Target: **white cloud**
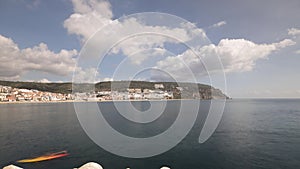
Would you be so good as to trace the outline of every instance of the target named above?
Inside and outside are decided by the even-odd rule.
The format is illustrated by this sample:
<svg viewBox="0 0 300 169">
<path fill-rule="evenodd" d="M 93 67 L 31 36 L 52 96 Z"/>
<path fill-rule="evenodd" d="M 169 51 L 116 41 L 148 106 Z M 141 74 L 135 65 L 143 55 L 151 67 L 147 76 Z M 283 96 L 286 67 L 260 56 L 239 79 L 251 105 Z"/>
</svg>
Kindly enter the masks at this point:
<svg viewBox="0 0 300 169">
<path fill-rule="evenodd" d="M 212 27 L 216 28 L 219 27 L 220 27 L 226 24 L 226 21 L 221 21 L 217 23 L 212 25 Z"/>
<path fill-rule="evenodd" d="M 296 44 L 296 42 L 290 39 L 285 39 L 277 43 L 273 43 L 274 46 L 278 49 L 284 48 L 288 46 L 291 46 Z"/>
<path fill-rule="evenodd" d="M 100 81 L 100 79 L 98 79 L 99 73 L 97 69 L 95 68 L 88 68 L 84 69 L 86 68 L 77 67 L 73 77 L 73 82 L 78 83 L 95 83 Z"/>
<path fill-rule="evenodd" d="M 49 50 L 46 44 L 42 43 L 38 45 L 31 48 L 19 49 L 18 45 L 11 39 L 0 35 L 0 78 L 6 80 L 14 80 L 19 79 L 21 75 L 27 72 L 32 70 L 45 72 L 57 75 L 64 76 L 69 75 L 73 70 L 75 63 L 73 57 L 77 55 L 77 50 L 64 50 L 64 49 L 57 53 Z"/>
<path fill-rule="evenodd" d="M 44 78 L 40 80 L 37 81 L 40 83 L 50 83 L 52 81 L 47 80 L 49 79 Z"/>
<path fill-rule="evenodd" d="M 220 43 L 215 48 L 215 49 L 217 53 L 220 57 L 222 61 L 224 68 L 226 72 L 238 72 L 249 71 L 253 69 L 257 60 L 267 58 L 268 55 L 275 51 L 295 44 L 295 42 L 289 39 L 286 39 L 281 41 L 277 43 L 267 44 L 256 44 L 250 41 L 243 39 L 224 39 L 220 41 Z"/>
<path fill-rule="evenodd" d="M 111 29 L 111 33 L 110 40 L 116 40 L 122 37 L 126 37 L 126 35 L 142 32 L 146 32 L 148 33 L 136 35 L 138 36 L 124 38 L 126 39 L 112 49 L 112 53 L 118 53 L 120 52 L 129 57 L 131 57 L 131 54 L 140 51 L 149 51 L 149 49 L 158 48 L 164 48 L 164 44 L 167 42 L 174 43 L 180 43 L 176 40 L 171 37 L 175 37 L 181 41 L 185 42 L 191 39 L 191 38 L 185 30 L 181 28 L 171 28 L 156 26 L 149 26 L 141 25 L 136 19 L 132 18 L 122 22 L 118 22 L 119 25 L 113 26 Z M 132 58 L 132 61 L 137 64 L 142 62 L 149 57 L 151 57 L 152 53 L 146 54 L 144 52 L 144 57 L 138 57 Z"/>
<path fill-rule="evenodd" d="M 113 78 L 106 77 L 105 79 L 104 77 L 102 81 L 113 81 Z"/>
<path fill-rule="evenodd" d="M 111 53 L 116 54 L 121 53 L 129 57 L 133 63 L 138 65 L 145 61 L 153 55 L 149 49 L 158 48 L 164 48 L 166 43 L 190 42 L 198 38 L 206 37 L 205 32 L 201 29 L 196 29 L 191 25 L 183 23 L 177 27 L 155 26 L 147 25 L 142 21 L 137 18 L 126 18 L 122 20 L 113 20 L 113 15 L 111 10 L 111 6 L 108 1 L 85 0 L 72 0 L 74 8 L 74 12 L 70 17 L 65 20 L 64 25 L 70 34 L 75 34 L 79 36 L 82 42 L 86 41 L 89 37 L 95 33 L 102 27 L 109 23 L 109 28 L 101 30 L 102 35 L 97 39 L 92 47 L 107 49 L 114 42 L 121 42 L 112 48 Z M 265 44 L 257 44 L 248 40 L 242 39 L 222 39 L 217 46 L 213 44 L 199 47 L 192 46 L 194 50 L 188 49 L 181 54 L 174 57 L 170 56 L 161 61 L 157 62 L 156 68 L 162 69 L 182 80 L 189 78 L 190 71 L 198 75 L 207 75 L 205 70 L 208 66 L 211 72 L 218 72 L 223 69 L 216 63 L 216 56 L 220 56 L 225 72 L 238 72 L 251 71 L 254 67 L 257 60 L 263 59 L 267 58 L 270 54 L 282 48 L 295 44 L 295 42 L 289 39 L 286 39 L 277 43 Z M 220 21 L 211 27 L 219 27 L 225 25 L 227 21 Z M 298 34 L 296 28 L 289 29 L 289 34 Z M 87 70 L 81 70 L 82 80 L 84 75 L 88 76 Z M 151 53 L 139 52 L 143 55 L 138 55 L 132 54 L 138 51 L 148 51 Z M 193 52 L 202 57 L 202 62 Z M 138 34 L 135 36 L 129 36 L 133 34 Z M 206 65 L 202 66 L 204 62 Z M 162 78 L 158 76 L 156 78 Z"/>
<path fill-rule="evenodd" d="M 113 17 L 110 3 L 106 1 L 90 0 L 72 0 L 74 13 L 67 19 L 64 22 L 64 26 L 68 31 L 71 34 L 75 34 L 79 36 L 81 38 L 82 42 L 86 41 L 90 36 L 103 26 L 112 22 L 112 17 Z"/>
<path fill-rule="evenodd" d="M 108 40 L 123 37 L 132 33 L 141 31 L 155 33 L 173 37 L 175 35 L 184 41 L 189 38 L 186 31 L 181 28 L 171 28 L 159 26 L 146 26 L 140 21 L 136 18 L 127 18 L 121 21 L 112 19 L 113 15 L 111 10 L 111 6 L 109 2 L 104 0 L 72 0 L 74 13 L 70 15 L 71 16 L 64 21 L 64 26 L 70 34 L 75 34 L 81 37 L 83 41 L 87 40 L 88 38 L 105 25 L 109 24 L 110 28 L 106 31 L 107 37 L 102 37 L 103 39 Z M 152 42 L 151 37 L 146 37 L 145 40 Z M 161 37 L 161 41 L 165 41 L 166 37 Z M 158 36 L 153 39 L 157 40 Z M 180 25 L 183 27 L 188 25 Z"/>
<path fill-rule="evenodd" d="M 295 28 L 292 28 L 288 29 L 288 35 L 297 36 L 295 35 L 300 35 L 300 29 Z"/>
<path fill-rule="evenodd" d="M 27 70 L 36 70 L 50 73 L 63 76 L 69 75 L 69 73 L 73 71 L 74 67 L 74 62 L 75 64 L 73 57 L 77 55 L 77 51 L 75 50 L 70 50 L 70 51 L 63 49 L 58 53 L 55 53 L 49 50 L 46 44 L 42 43 L 41 43 L 37 46 L 32 47 L 34 48 L 28 48 L 21 50 L 22 59 L 25 61 L 26 65 L 24 65 L 24 69 Z"/>
<path fill-rule="evenodd" d="M 54 81 L 49 81 L 48 79 L 44 78 L 43 79 L 37 80 L 24 80 L 27 82 L 31 82 L 44 83 L 50 83 Z M 56 80 L 55 82 L 57 82 Z"/>
<path fill-rule="evenodd" d="M 218 66 L 216 56 L 220 57 L 225 72 L 240 72 L 251 71 L 254 67 L 257 60 L 264 59 L 268 57 L 271 53 L 282 48 L 295 44 L 295 42 L 291 40 L 287 39 L 281 41 L 277 43 L 267 44 L 257 44 L 253 42 L 243 39 L 224 39 L 219 42 L 218 46 L 213 44 L 201 47 L 195 48 L 193 50 L 188 50 L 181 54 L 174 57 L 168 57 L 164 60 L 157 62 L 157 68 L 161 69 L 167 72 L 175 78 L 183 80 L 191 80 L 191 72 L 196 75 L 206 75 L 206 69 L 209 69 L 210 73 L 222 71 L 222 67 Z M 159 77 L 159 75 L 155 75 L 157 79 L 165 77 Z M 195 56 L 194 51 L 196 54 Z"/>
<path fill-rule="evenodd" d="M 99 15 L 104 17 L 105 18 L 111 19 L 113 16 L 111 9 L 111 5 L 108 1 L 102 0 L 72 0 L 72 1 L 74 8 L 74 12 L 84 14 L 88 13 L 92 11 L 97 12 Z"/>
<path fill-rule="evenodd" d="M 79 36 L 84 43 L 92 35 L 105 25 L 109 24 L 108 29 L 101 30 L 104 35 L 95 41 L 96 48 L 102 48 L 106 49 L 104 45 L 123 40 L 110 51 L 115 54 L 119 52 L 130 57 L 132 53 L 141 50 L 146 50 L 152 48 L 163 48 L 165 43 L 169 42 L 174 43 L 186 42 L 196 37 L 195 34 L 206 36 L 205 35 L 204 31 L 200 29 L 195 30 L 191 29 L 187 33 L 186 29 L 187 27 L 192 28 L 192 26 L 184 23 L 175 28 L 163 26 L 150 26 L 143 23 L 143 22 L 136 18 L 131 17 L 120 20 L 113 20 L 112 17 L 111 7 L 109 2 L 105 1 L 87 0 L 89 1 L 77 0 L 73 0 L 74 12 L 70 17 L 65 20 L 64 25 L 70 34 L 75 34 Z M 148 57 L 142 57 L 133 59 L 131 60 L 138 64 L 145 60 Z M 133 34 L 138 34 L 135 36 L 129 36 Z"/>
<path fill-rule="evenodd" d="M 300 54 L 300 50 L 298 50 L 294 52 L 297 54 Z"/>
</svg>

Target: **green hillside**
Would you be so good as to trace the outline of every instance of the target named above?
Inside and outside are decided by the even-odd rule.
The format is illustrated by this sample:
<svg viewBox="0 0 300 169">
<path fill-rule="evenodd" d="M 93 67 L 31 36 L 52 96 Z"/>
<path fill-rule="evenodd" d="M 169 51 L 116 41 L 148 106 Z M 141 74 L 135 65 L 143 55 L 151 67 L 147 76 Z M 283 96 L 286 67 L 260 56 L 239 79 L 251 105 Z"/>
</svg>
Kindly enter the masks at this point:
<svg viewBox="0 0 300 169">
<path fill-rule="evenodd" d="M 123 81 L 101 82 L 94 84 L 75 84 L 73 87 L 71 82 L 65 83 L 46 83 L 30 82 L 8 81 L 0 81 L 0 85 L 6 86 L 10 86 L 14 88 L 35 89 L 35 90 L 52 92 L 55 93 L 62 93 L 66 94 L 68 93 L 72 93 L 72 89 L 77 92 L 105 91 L 113 90 L 116 91 L 125 91 L 129 88 L 139 88 L 143 90 L 146 89 L 155 89 L 154 84 L 163 84 L 164 88 L 160 90 L 173 92 L 175 98 L 195 98 L 195 93 L 199 93 L 200 95 L 196 96 L 202 99 L 223 98 L 229 98 L 219 90 L 212 87 L 208 85 L 202 84 L 185 83 L 167 82 L 158 82 L 136 81 Z M 181 87 L 184 92 L 181 92 L 177 87 Z"/>
</svg>

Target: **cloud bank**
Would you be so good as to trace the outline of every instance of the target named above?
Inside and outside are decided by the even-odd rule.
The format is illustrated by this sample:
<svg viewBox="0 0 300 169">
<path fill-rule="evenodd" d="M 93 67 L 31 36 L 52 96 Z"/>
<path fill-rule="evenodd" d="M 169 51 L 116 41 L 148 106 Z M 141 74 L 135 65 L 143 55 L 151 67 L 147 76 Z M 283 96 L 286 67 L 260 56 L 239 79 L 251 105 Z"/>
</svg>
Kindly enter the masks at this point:
<svg viewBox="0 0 300 169">
<path fill-rule="evenodd" d="M 0 78 L 6 80 L 14 80 L 19 79 L 21 75 L 33 70 L 35 71 L 39 71 L 61 76 L 66 76 L 70 74 L 74 69 L 75 61 L 73 57 L 77 55 L 77 50 L 68 50 L 62 49 L 60 52 L 56 53 L 48 49 L 47 45 L 43 43 L 40 44 L 31 48 L 21 49 L 18 46 L 13 40 L 4 36 L 0 35 Z"/>
<path fill-rule="evenodd" d="M 158 61 L 154 67 L 163 70 L 184 81 L 188 79 L 189 70 L 198 75 L 207 75 L 206 67 L 210 67 L 210 72 L 216 72 L 225 71 L 226 73 L 235 72 L 243 72 L 253 70 L 257 61 L 261 59 L 265 59 L 274 52 L 296 43 L 288 38 L 279 42 L 268 44 L 259 44 L 243 39 L 223 39 L 216 45 L 212 44 L 203 46 L 192 46 L 192 49 L 188 49 L 179 55 L 173 56 L 169 56 L 162 60 Z M 146 32 L 155 32 L 173 37 L 179 35 L 181 40 L 185 42 L 191 41 L 194 37 L 190 36 L 183 28 L 184 27 L 173 28 L 154 26 L 149 26 L 145 25 L 134 18 L 129 18 L 122 21 L 118 20 L 113 20 L 113 15 L 111 11 L 111 5 L 106 1 L 102 1 L 90 0 L 86 1 L 80 0 L 73 0 L 74 9 L 74 13 L 65 21 L 64 25 L 70 33 L 78 35 L 82 40 L 86 40 L 101 27 L 110 23 L 110 30 L 107 31 L 107 37 L 103 37 L 102 42 L 114 40 L 131 33 L 143 31 Z M 164 43 L 177 43 L 163 36 L 147 35 L 130 39 L 117 46 L 111 51 L 116 54 L 121 53 L 129 57 L 136 56 L 131 58 L 133 64 L 140 64 L 151 57 L 151 53 L 140 55 L 133 55 L 131 54 L 137 51 L 152 51 L 148 48 L 164 48 Z M 215 56 L 219 56 L 223 65 L 223 69 L 217 66 L 214 60 Z M 293 28 L 288 30 L 290 35 L 295 35 L 299 33 L 299 30 Z M 219 27 L 225 25 L 227 21 L 222 21 L 213 25 L 212 27 Z M 156 74 L 155 78 L 162 80 L 165 78 Z M 198 31 L 203 31 L 202 29 L 198 29 Z"/>
<path fill-rule="evenodd" d="M 158 53 L 150 53 L 157 50 L 148 50 L 151 49 L 161 49 L 165 48 L 167 44 L 190 43 L 201 36 L 206 37 L 205 32 L 201 29 L 185 24 L 175 25 L 178 27 L 155 26 L 146 24 L 138 18 L 134 18 L 130 17 L 117 20 L 114 20 L 111 4 L 107 1 L 103 0 L 72 0 L 73 8 L 73 13 L 64 21 L 63 25 L 69 34 L 76 34 L 83 45 L 86 41 L 101 28 L 109 24 L 109 29 L 105 29 L 104 36 L 99 39 L 100 44 L 94 44 L 96 48 L 102 47 L 101 43 L 106 43 L 113 42 L 122 37 L 138 32 L 151 32 L 151 34 L 145 34 L 138 36 L 125 38 L 123 42 L 115 46 L 111 51 L 112 54 L 119 54 L 127 56 L 133 65 L 140 65 Z M 211 72 L 217 73 L 224 70 L 226 73 L 250 71 L 254 69 L 257 61 L 261 59 L 266 59 L 273 53 L 281 49 L 295 44 L 294 40 L 286 39 L 276 43 L 264 44 L 260 44 L 244 39 L 222 39 L 218 44 L 214 44 L 199 46 L 192 46 L 179 54 L 164 57 L 152 67 L 161 69 L 177 77 L 183 81 L 187 81 L 190 77 L 188 75 L 190 71 L 199 76 L 207 76 L 206 67 L 209 67 Z M 67 50 L 63 49 L 59 52 L 54 52 L 48 49 L 47 44 L 41 43 L 30 48 L 20 49 L 16 43 L 11 39 L 0 35 L 0 78 L 9 80 L 18 79 L 24 74 L 30 71 L 39 71 L 61 76 L 69 76 L 74 70 L 75 58 L 78 54 L 76 50 Z M 86 77 L 93 73 L 97 75 L 100 73 L 96 69 L 79 67 L 78 70 L 82 81 L 93 81 L 93 79 Z M 296 28 L 292 28 L 287 30 L 289 35 L 295 36 L 300 34 L 300 30 Z M 216 65 L 216 56 L 219 56 L 223 65 L 223 69 Z M 225 25 L 227 21 L 221 21 L 211 27 L 219 27 Z M 153 79 L 157 78 L 164 81 L 164 77 L 156 74 Z M 141 50 L 140 55 L 134 53 Z M 161 56 L 165 54 L 162 49 Z M 177 39 L 171 38 L 176 36 Z"/>
<path fill-rule="evenodd" d="M 183 81 L 187 81 L 191 80 L 187 69 L 189 69 L 194 73 L 200 75 L 207 75 L 207 68 L 209 68 L 210 73 L 217 73 L 221 71 L 225 71 L 226 73 L 235 72 L 242 72 L 249 71 L 253 70 L 257 61 L 261 59 L 266 59 L 273 52 L 281 49 L 295 44 L 295 42 L 291 40 L 287 39 L 281 41 L 277 43 L 267 44 L 257 44 L 245 39 L 224 39 L 219 42 L 218 46 L 213 44 L 196 48 L 190 49 L 176 56 L 170 56 L 165 59 L 158 62 L 157 68 L 162 69 L 169 73 L 174 77 L 178 79 L 182 79 Z M 215 56 L 219 56 L 222 64 L 223 64 L 223 69 L 216 64 L 216 59 L 212 60 Z M 162 80 L 162 77 L 155 75 L 158 80 Z"/>
<path fill-rule="evenodd" d="M 82 43 L 83 43 L 104 26 L 109 24 L 109 28 L 100 31 L 104 31 L 103 36 L 98 39 L 96 43 L 101 44 L 107 44 L 123 39 L 123 41 L 114 47 L 110 52 L 114 54 L 123 54 L 130 57 L 132 53 L 153 48 L 163 48 L 165 43 L 178 43 L 178 40 L 169 37 L 177 37 L 181 41 L 186 42 L 192 39 L 191 33 L 186 31 L 185 28 L 190 25 L 177 25 L 179 26 L 174 28 L 168 27 L 147 25 L 137 18 L 130 17 L 113 20 L 113 16 L 110 3 L 106 1 L 88 0 L 72 0 L 74 13 L 64 21 L 64 26 L 70 34 L 78 35 Z M 144 61 L 143 57 L 137 58 L 136 57 L 131 59 L 136 63 L 140 63 Z M 145 34 L 132 37 L 128 37 L 128 35 L 137 34 L 142 31 Z M 101 45 L 96 46 L 101 49 Z"/>
</svg>

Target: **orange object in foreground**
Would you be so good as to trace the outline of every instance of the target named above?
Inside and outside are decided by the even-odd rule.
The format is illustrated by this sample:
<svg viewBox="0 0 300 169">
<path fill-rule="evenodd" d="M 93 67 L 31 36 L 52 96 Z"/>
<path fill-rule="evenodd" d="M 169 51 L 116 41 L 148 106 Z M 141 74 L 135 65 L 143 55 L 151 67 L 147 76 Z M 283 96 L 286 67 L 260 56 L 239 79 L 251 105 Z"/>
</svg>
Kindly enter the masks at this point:
<svg viewBox="0 0 300 169">
<path fill-rule="evenodd" d="M 68 151 L 60 151 L 62 152 L 52 153 L 48 155 L 45 155 L 38 157 L 30 159 L 25 159 L 16 161 L 19 163 L 30 163 L 43 161 L 50 160 L 63 157 L 70 155 L 66 152 Z"/>
</svg>

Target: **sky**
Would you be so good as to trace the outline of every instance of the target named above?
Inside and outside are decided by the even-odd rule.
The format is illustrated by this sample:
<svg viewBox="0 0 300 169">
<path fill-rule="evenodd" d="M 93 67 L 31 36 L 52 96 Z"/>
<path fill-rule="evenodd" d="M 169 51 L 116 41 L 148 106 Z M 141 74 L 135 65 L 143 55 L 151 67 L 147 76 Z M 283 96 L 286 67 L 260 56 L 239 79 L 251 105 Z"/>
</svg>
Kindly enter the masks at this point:
<svg viewBox="0 0 300 169">
<path fill-rule="evenodd" d="M 167 81 L 171 80 L 206 83 L 221 89 L 229 96 L 235 98 L 300 98 L 300 80 L 299 76 L 300 68 L 300 0 L 267 0 L 263 1 L 253 0 L 226 0 L 222 1 L 208 0 L 162 0 L 85 0 L 0 0 L 0 80 L 51 82 L 61 82 L 70 81 L 91 82 L 109 80 L 123 80 L 134 79 L 138 80 Z"/>
</svg>

